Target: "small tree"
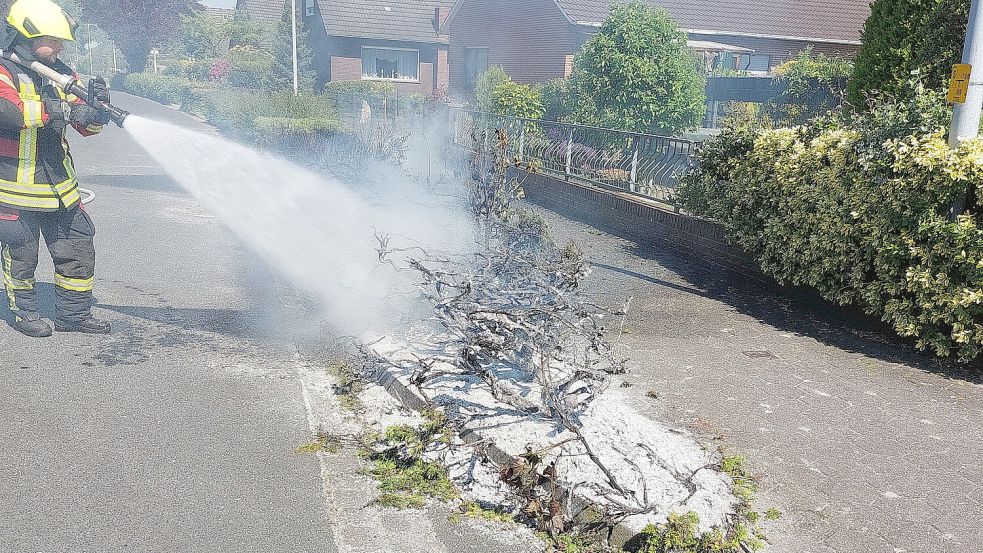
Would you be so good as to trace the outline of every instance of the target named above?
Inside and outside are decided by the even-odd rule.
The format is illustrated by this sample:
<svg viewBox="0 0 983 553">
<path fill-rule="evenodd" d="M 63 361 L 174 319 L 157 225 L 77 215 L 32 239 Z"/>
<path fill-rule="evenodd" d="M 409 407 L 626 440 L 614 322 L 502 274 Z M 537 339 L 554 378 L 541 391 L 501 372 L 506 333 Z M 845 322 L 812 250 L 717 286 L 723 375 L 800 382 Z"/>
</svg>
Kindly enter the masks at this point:
<svg viewBox="0 0 983 553">
<path fill-rule="evenodd" d="M 180 24 L 174 40 L 175 50 L 193 59 L 210 58 L 223 55 L 228 46 L 258 46 L 263 36 L 262 27 L 250 19 L 247 14 L 241 11 L 236 13 L 234 17 L 224 20 L 208 16 L 203 12 L 199 11 L 191 14 L 181 14 Z"/>
<path fill-rule="evenodd" d="M 277 28 L 273 43 L 273 55 L 274 63 L 266 81 L 266 90 L 275 91 L 292 90 L 293 86 L 292 37 L 292 27 L 291 23 L 292 15 L 290 2 L 286 2 L 281 20 Z M 309 40 L 309 31 L 303 19 L 298 17 L 297 26 L 297 42 L 299 90 L 304 91 L 313 91 L 316 85 L 317 75 L 315 67 L 315 56 Z"/>
<path fill-rule="evenodd" d="M 148 55 L 151 48 L 167 42 L 176 32 L 180 24 L 180 14 L 188 14 L 192 8 L 192 0 L 80 0 L 84 16 L 104 29 L 116 43 L 126 59 L 129 71 L 140 72 L 146 67 Z"/>
<path fill-rule="evenodd" d="M 190 14 L 181 14 L 179 27 L 175 39 L 175 46 L 180 53 L 194 59 L 203 59 L 215 56 L 219 46 L 225 38 L 221 22 L 214 18 L 209 17 L 200 12 Z"/>
<path fill-rule="evenodd" d="M 493 93 L 496 87 L 502 83 L 511 80 L 511 79 L 501 66 L 491 66 L 477 77 L 475 84 L 475 102 L 478 110 L 484 112 L 492 112 L 494 108 L 493 101 Z"/>
<path fill-rule="evenodd" d="M 571 82 L 574 106 L 574 118 L 579 122 L 641 132 L 655 132 L 669 134 L 697 127 L 705 111 L 705 76 L 699 68 L 700 63 L 694 52 L 687 47 L 687 38 L 665 10 L 650 7 L 638 0 L 633 0 L 630 4 L 615 7 L 597 34 L 589 40 L 575 58 Z"/>
<path fill-rule="evenodd" d="M 571 112 L 571 108 L 569 80 L 565 78 L 561 78 L 548 81 L 537 86 L 543 106 L 544 111 L 543 118 L 552 121 L 561 121 L 567 118 Z"/>
<path fill-rule="evenodd" d="M 851 104 L 862 109 L 867 105 L 867 95 L 879 93 L 905 97 L 913 93 L 909 85 L 913 71 L 918 71 L 929 89 L 940 90 L 947 86 L 952 64 L 960 60 L 966 29 L 970 0 L 874 0 L 871 6 L 872 12 L 862 31 L 863 46 L 857 58 L 854 76 L 850 83 L 848 97 Z"/>
<path fill-rule="evenodd" d="M 230 47 L 241 46 L 246 46 L 259 47 L 264 37 L 264 30 L 261 24 L 253 21 L 245 11 L 237 10 L 233 18 L 227 22 L 227 33 Z"/>
<path fill-rule="evenodd" d="M 533 119 L 538 119 L 542 118 L 544 111 L 540 95 L 538 90 L 529 85 L 517 83 L 509 79 L 495 87 L 492 93 L 492 110 L 495 114 Z"/>
<path fill-rule="evenodd" d="M 785 87 L 770 106 L 774 113 L 789 123 L 802 124 L 814 117 L 835 109 L 842 107 L 845 93 L 845 86 L 853 70 L 853 64 L 846 60 L 814 53 L 810 47 L 800 52 L 796 57 L 774 69 L 775 78 Z"/>
</svg>

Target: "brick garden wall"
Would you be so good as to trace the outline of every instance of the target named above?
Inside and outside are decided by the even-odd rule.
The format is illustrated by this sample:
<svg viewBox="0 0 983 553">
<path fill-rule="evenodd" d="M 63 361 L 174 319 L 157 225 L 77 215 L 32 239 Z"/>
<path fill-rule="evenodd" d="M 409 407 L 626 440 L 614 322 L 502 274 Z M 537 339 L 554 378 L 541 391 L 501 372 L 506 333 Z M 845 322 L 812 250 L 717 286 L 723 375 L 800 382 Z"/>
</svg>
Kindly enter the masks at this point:
<svg viewBox="0 0 983 553">
<path fill-rule="evenodd" d="M 679 213 L 630 194 L 611 191 L 542 174 L 526 175 L 524 190 L 528 201 L 556 212 L 567 218 L 589 224 L 614 235 L 634 241 L 644 246 L 655 246 L 675 251 L 681 250 L 711 264 L 758 279 L 765 278 L 751 259 L 738 249 L 727 244 L 723 228 L 718 224 Z"/>
</svg>

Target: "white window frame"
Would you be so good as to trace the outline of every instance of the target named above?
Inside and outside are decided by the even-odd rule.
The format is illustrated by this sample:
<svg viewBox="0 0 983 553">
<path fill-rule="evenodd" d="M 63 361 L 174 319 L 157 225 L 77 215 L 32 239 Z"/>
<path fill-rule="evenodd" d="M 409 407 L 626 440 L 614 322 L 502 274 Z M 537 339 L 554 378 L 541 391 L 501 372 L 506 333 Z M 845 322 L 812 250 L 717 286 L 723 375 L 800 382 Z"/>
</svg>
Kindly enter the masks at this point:
<svg viewBox="0 0 983 553">
<path fill-rule="evenodd" d="M 364 66 L 365 58 L 364 51 L 367 49 L 392 51 L 415 52 L 417 61 L 416 73 L 417 75 L 415 79 L 401 78 L 391 78 L 366 76 L 363 68 L 361 79 L 369 81 L 397 82 L 402 83 L 420 83 L 421 65 L 421 58 L 419 49 L 378 46 L 368 46 L 362 45 L 360 53 L 360 61 Z"/>
<path fill-rule="evenodd" d="M 315 0 L 305 0 L 304 5 L 305 3 L 305 17 L 311 17 L 315 15 Z"/>
</svg>

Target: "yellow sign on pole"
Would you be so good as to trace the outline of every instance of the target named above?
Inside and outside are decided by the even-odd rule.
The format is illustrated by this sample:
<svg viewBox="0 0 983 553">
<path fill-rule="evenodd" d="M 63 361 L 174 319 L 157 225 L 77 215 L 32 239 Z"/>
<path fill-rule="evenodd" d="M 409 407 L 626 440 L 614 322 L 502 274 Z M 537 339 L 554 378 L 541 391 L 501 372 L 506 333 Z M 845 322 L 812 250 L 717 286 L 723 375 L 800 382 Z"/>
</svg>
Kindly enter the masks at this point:
<svg viewBox="0 0 983 553">
<path fill-rule="evenodd" d="M 966 102 L 972 71 L 972 65 L 968 64 L 954 64 L 947 99 L 948 102 L 961 104 Z"/>
</svg>

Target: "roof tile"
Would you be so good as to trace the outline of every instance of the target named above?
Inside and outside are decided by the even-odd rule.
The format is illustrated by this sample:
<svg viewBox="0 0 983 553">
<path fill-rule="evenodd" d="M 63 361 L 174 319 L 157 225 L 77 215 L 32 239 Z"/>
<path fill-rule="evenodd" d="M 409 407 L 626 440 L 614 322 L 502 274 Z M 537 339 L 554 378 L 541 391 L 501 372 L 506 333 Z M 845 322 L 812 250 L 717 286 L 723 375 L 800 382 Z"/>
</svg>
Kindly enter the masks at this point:
<svg viewBox="0 0 983 553">
<path fill-rule="evenodd" d="M 399 41 L 434 43 L 447 43 L 447 37 L 438 34 L 434 28 L 433 21 L 436 7 L 441 7 L 449 11 L 454 0 L 317 0 L 328 35 L 337 36 Z"/>
<path fill-rule="evenodd" d="M 799 37 L 825 40 L 846 41 L 859 41 L 861 29 L 870 12 L 869 0 L 757 0 L 742 2 L 730 0 L 644 0 L 647 4 L 666 8 L 683 29 L 691 30 L 714 31 L 725 33 L 744 33 L 786 37 Z M 558 6 L 573 23 L 597 23 L 605 20 L 615 0 L 555 0 Z"/>
</svg>

